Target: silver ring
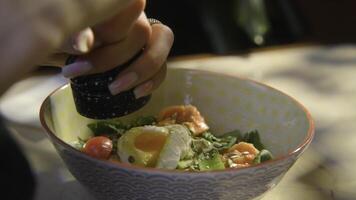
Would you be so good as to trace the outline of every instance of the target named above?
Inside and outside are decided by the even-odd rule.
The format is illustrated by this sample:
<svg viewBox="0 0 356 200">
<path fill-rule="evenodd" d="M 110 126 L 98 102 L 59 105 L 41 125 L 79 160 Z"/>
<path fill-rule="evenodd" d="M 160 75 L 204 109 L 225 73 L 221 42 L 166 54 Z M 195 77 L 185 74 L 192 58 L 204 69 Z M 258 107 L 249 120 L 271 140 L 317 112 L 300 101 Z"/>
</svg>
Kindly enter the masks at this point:
<svg viewBox="0 0 356 200">
<path fill-rule="evenodd" d="M 155 24 L 162 24 L 159 20 L 152 18 L 148 18 L 148 20 L 151 26 Z"/>
</svg>

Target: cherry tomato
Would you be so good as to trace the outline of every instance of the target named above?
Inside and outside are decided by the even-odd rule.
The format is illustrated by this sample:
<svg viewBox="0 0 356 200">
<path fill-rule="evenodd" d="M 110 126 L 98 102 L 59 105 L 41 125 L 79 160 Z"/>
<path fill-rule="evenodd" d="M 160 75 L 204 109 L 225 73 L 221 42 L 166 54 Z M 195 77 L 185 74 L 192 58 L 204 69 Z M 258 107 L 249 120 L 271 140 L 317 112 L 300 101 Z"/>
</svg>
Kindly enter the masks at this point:
<svg viewBox="0 0 356 200">
<path fill-rule="evenodd" d="M 98 159 L 107 160 L 110 156 L 113 146 L 112 142 L 109 138 L 102 136 L 98 136 L 92 138 L 87 141 L 84 147 L 83 152 L 90 156 Z"/>
</svg>

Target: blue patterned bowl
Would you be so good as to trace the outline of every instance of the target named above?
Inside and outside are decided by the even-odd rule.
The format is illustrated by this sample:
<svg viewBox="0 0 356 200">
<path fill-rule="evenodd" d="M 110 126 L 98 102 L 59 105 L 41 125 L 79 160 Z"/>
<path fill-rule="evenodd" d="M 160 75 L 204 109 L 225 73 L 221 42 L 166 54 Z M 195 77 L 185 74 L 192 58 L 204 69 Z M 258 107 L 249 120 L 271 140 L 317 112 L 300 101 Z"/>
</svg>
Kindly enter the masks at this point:
<svg viewBox="0 0 356 200">
<path fill-rule="evenodd" d="M 141 110 L 123 118 L 124 121 L 139 115 L 154 114 L 166 106 L 180 104 L 192 104 L 198 107 L 201 112 L 205 117 L 213 132 L 221 133 L 235 129 L 246 131 L 255 129 L 259 130 L 262 140 L 268 149 L 275 155 L 276 159 L 257 165 L 245 168 L 208 172 L 185 172 L 137 167 L 121 163 L 114 163 L 97 160 L 86 155 L 69 145 L 79 137 L 86 138 L 90 132 L 85 125 L 92 121 L 77 114 L 68 84 L 56 90 L 44 101 L 40 113 L 42 125 L 46 130 L 50 139 L 72 174 L 99 199 L 106 200 L 214 200 L 249 199 L 259 198 L 267 191 L 274 187 L 307 147 L 311 142 L 314 132 L 313 120 L 307 110 L 295 100 L 281 92 L 257 82 L 237 77 L 215 73 L 184 69 L 170 69 L 168 71 L 166 82 L 152 95 L 151 101 Z"/>
</svg>

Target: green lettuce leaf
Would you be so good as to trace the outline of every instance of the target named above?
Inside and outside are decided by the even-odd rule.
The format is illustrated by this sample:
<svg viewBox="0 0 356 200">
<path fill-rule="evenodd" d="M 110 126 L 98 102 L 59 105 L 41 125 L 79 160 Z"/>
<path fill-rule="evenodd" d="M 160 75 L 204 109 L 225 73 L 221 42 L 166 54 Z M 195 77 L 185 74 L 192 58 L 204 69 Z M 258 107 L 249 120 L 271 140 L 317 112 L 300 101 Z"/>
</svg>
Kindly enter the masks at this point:
<svg viewBox="0 0 356 200">
<path fill-rule="evenodd" d="M 153 125 L 157 123 L 157 121 L 155 117 L 153 116 L 140 116 L 131 121 L 129 125 L 130 127 L 130 128 L 142 126 L 149 125 Z"/>
<path fill-rule="evenodd" d="M 121 135 L 122 134 L 127 130 L 127 126 L 122 123 L 123 122 L 117 121 L 101 121 L 97 122 L 91 123 L 87 125 L 89 129 L 93 132 L 94 136 L 107 136 L 119 134 Z"/>
<path fill-rule="evenodd" d="M 270 160 L 274 159 L 273 158 L 272 154 L 268 150 L 264 149 L 260 151 L 258 155 L 257 155 L 253 161 L 256 165 L 257 164 Z"/>
<path fill-rule="evenodd" d="M 204 153 L 200 155 L 199 154 L 198 163 L 198 164 L 200 171 L 207 171 L 216 170 L 225 169 L 225 166 L 221 156 L 218 151 L 212 151 L 208 153 Z"/>
<path fill-rule="evenodd" d="M 239 131 L 234 131 L 225 134 L 221 137 L 217 137 L 212 134 L 213 133 L 207 132 L 203 133 L 202 138 L 203 138 L 212 143 L 215 148 L 220 151 L 222 151 L 229 148 L 235 144 L 238 140 L 238 138 L 241 138 Z"/>
<path fill-rule="evenodd" d="M 244 134 L 242 141 L 246 142 L 251 143 L 255 146 L 254 147 L 261 151 L 261 150 L 265 149 L 264 145 L 262 144 L 259 134 L 260 133 L 256 130 L 252 131 L 251 131 Z"/>
</svg>

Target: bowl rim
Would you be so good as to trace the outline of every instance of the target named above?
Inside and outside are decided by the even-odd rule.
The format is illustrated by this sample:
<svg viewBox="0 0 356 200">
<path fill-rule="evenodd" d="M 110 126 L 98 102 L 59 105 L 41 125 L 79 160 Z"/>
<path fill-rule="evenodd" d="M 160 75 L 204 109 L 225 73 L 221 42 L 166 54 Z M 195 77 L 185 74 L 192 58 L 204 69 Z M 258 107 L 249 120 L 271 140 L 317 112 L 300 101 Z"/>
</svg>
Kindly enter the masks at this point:
<svg viewBox="0 0 356 200">
<path fill-rule="evenodd" d="M 293 97 L 280 90 L 266 84 L 246 77 L 242 77 L 238 75 L 229 74 L 221 72 L 217 72 L 209 71 L 201 69 L 177 68 L 168 68 L 171 70 L 175 70 L 188 71 L 196 73 L 203 73 L 209 75 L 215 75 L 226 76 L 230 78 L 236 78 L 242 80 L 244 80 L 275 91 L 289 98 L 298 106 L 302 109 L 306 116 L 308 121 L 309 127 L 307 134 L 303 141 L 294 149 L 290 151 L 286 154 L 284 154 L 273 159 L 262 163 L 241 168 L 229 168 L 220 170 L 206 171 L 185 171 L 181 170 L 169 169 L 151 168 L 128 164 L 120 162 L 113 162 L 102 160 L 97 159 L 85 154 L 79 150 L 70 145 L 55 135 L 47 125 L 44 114 L 45 112 L 45 106 L 49 103 L 51 96 L 52 96 L 59 91 L 69 87 L 69 83 L 66 83 L 49 93 L 41 105 L 39 115 L 40 121 L 47 135 L 50 139 L 55 141 L 74 153 L 86 158 L 92 161 L 101 163 L 101 164 L 120 169 L 133 170 L 150 173 L 181 174 L 214 174 L 219 173 L 238 172 L 251 169 L 274 164 L 279 163 L 295 156 L 302 152 L 311 142 L 314 136 L 315 132 L 315 126 L 314 121 L 310 113 L 307 108 Z"/>
</svg>

